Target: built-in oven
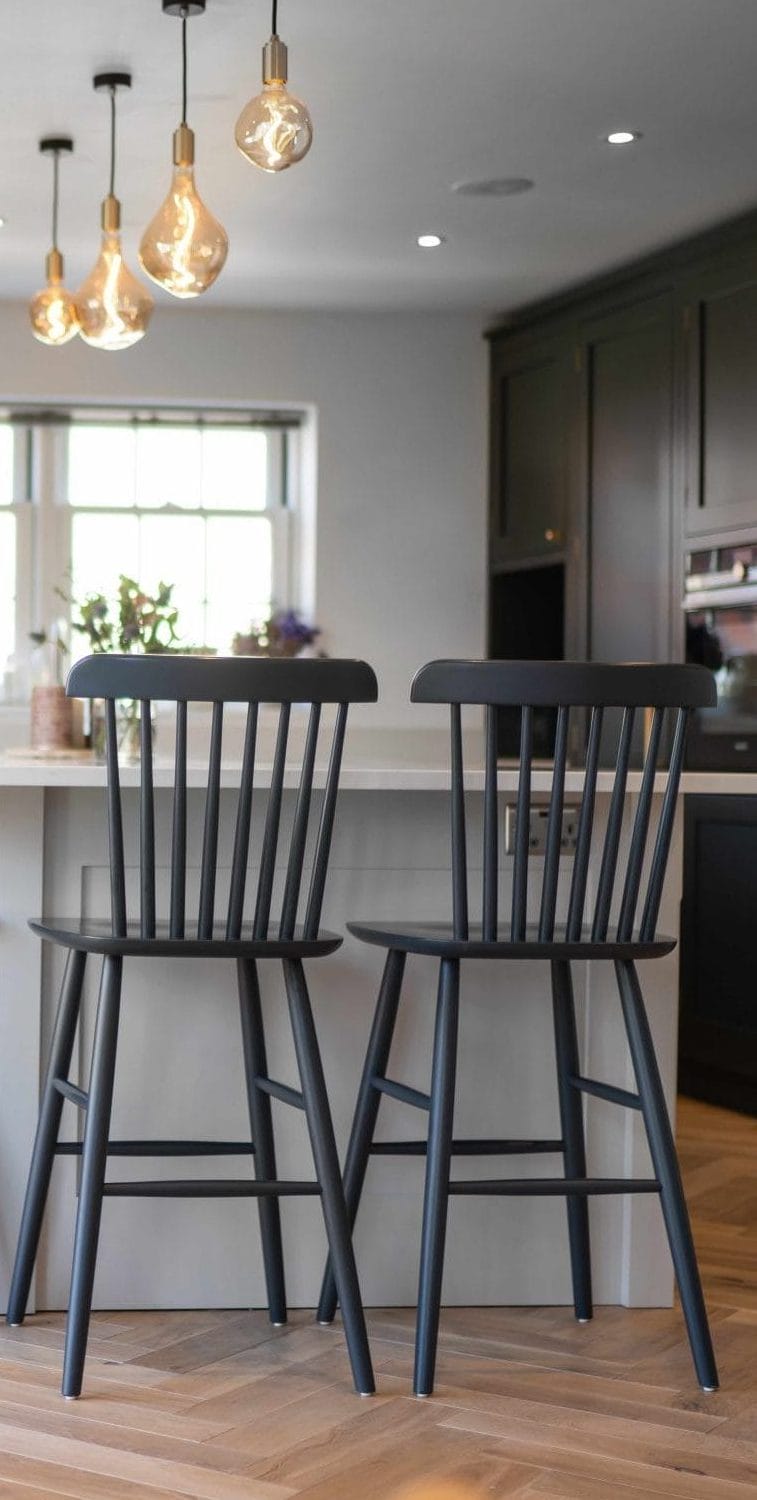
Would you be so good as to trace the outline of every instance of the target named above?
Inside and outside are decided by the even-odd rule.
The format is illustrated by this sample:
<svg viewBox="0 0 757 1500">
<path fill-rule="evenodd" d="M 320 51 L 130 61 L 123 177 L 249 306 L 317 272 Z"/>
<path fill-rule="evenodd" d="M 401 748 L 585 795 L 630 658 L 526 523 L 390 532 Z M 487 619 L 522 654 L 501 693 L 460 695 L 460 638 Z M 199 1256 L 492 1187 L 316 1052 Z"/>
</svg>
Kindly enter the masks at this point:
<svg viewBox="0 0 757 1500">
<path fill-rule="evenodd" d="M 718 691 L 717 708 L 697 712 L 688 737 L 687 764 L 695 770 L 757 770 L 757 543 L 744 546 L 725 546 L 691 553 L 687 560 L 683 606 L 686 619 L 686 661 L 705 665 L 715 672 Z"/>
</svg>

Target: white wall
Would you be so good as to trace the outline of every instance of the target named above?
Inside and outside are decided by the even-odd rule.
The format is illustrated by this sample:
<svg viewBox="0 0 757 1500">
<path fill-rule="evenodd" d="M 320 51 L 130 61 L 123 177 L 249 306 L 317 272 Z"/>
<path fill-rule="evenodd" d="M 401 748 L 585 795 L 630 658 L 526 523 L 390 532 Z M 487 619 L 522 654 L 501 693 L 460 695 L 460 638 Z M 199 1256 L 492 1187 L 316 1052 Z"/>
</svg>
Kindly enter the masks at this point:
<svg viewBox="0 0 757 1500">
<path fill-rule="evenodd" d="M 79 342 L 59 350 L 46 350 L 31 338 L 24 306 L 0 303 L 0 400 L 307 403 L 317 412 L 317 519 L 315 609 L 330 653 L 365 656 L 380 673 L 382 723 L 420 722 L 422 710 L 407 710 L 408 685 L 416 666 L 435 655 L 483 655 L 485 643 L 485 533 L 486 359 L 479 318 L 470 314 L 319 313 L 157 308 L 147 339 L 131 350 L 113 355 L 95 352 Z"/>
</svg>

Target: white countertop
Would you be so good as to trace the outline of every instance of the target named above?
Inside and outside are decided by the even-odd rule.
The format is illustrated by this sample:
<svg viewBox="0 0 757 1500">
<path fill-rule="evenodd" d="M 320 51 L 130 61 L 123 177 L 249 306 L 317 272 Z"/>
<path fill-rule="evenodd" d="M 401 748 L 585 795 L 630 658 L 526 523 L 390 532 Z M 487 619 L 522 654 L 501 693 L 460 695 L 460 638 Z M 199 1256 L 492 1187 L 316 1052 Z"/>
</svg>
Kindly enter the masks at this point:
<svg viewBox="0 0 757 1500">
<path fill-rule="evenodd" d="M 342 790 L 385 791 L 448 791 L 450 784 L 447 735 L 434 731 L 366 730 L 361 727 L 348 734 L 340 783 Z M 0 752 L 0 788 L 26 787 L 49 788 L 102 788 L 105 783 L 105 768 L 88 752 L 62 759 L 15 751 Z M 681 789 L 685 793 L 757 794 L 757 773 L 719 773 L 690 771 L 683 775 Z M 471 791 L 483 790 L 484 776 L 480 735 L 470 732 L 466 737 L 466 788 Z M 157 789 L 173 785 L 173 756 L 156 753 L 154 761 L 154 782 Z M 207 782 L 207 759 L 189 759 L 186 782 L 190 788 L 203 788 Z M 264 787 L 270 783 L 273 756 L 264 741 L 256 771 L 256 785 Z M 221 787 L 238 786 L 240 762 L 234 755 L 222 763 Z M 535 793 L 550 791 L 551 771 L 534 767 L 531 786 Z M 517 789 L 517 768 L 502 765 L 498 780 L 501 791 Z M 139 785 L 139 764 L 121 764 L 121 785 L 131 787 Z M 583 771 L 567 771 L 565 789 L 568 795 L 580 794 L 583 787 Z M 298 783 L 297 741 L 293 741 L 293 763 L 286 773 L 285 786 L 293 789 Z M 612 790 L 613 776 L 609 770 L 598 773 L 597 790 L 604 794 Z M 326 760 L 316 766 L 314 785 L 318 788 L 325 784 Z M 631 792 L 639 790 L 640 771 L 629 773 L 628 788 Z M 664 790 L 666 776 L 658 776 L 656 790 Z"/>
</svg>

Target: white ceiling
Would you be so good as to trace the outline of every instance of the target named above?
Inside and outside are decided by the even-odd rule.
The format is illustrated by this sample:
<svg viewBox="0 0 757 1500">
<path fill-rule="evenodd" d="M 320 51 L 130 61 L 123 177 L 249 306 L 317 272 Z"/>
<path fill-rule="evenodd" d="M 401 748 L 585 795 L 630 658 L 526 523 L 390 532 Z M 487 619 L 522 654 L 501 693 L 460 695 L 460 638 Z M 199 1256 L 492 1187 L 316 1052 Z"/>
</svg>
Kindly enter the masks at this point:
<svg viewBox="0 0 757 1500">
<path fill-rule="evenodd" d="M 233 123 L 243 102 L 260 88 L 260 47 L 270 29 L 267 0 L 208 0 L 206 15 L 190 23 L 190 121 L 198 135 L 198 187 L 231 236 L 229 263 L 204 305 L 504 309 L 532 300 L 757 203 L 757 6 L 754 0 L 280 0 L 279 30 L 290 47 L 290 87 L 307 99 L 314 119 L 315 143 L 306 161 L 278 177 L 263 176 L 241 158 L 233 143 Z M 108 101 L 91 90 L 92 72 L 112 65 L 132 68 L 135 88 L 122 104 L 117 189 L 123 201 L 126 245 L 134 264 L 139 234 L 169 187 L 171 132 L 177 122 L 179 24 L 161 13 L 160 0 L 6 0 L 0 9 L 0 77 L 3 114 L 0 159 L 0 297 L 28 296 L 41 282 L 48 232 L 50 167 L 36 152 L 39 136 L 66 131 L 76 138 L 76 156 L 64 165 L 61 242 L 72 287 L 87 272 L 96 252 L 99 201 L 106 188 Z M 459 179 L 506 175 L 533 177 L 536 189 L 520 198 L 457 198 L 449 189 Z M 643 131 L 643 139 L 629 148 L 608 148 L 602 134 L 623 125 Z M 448 242 L 436 252 L 417 249 L 415 236 L 429 229 L 443 231 Z"/>
</svg>

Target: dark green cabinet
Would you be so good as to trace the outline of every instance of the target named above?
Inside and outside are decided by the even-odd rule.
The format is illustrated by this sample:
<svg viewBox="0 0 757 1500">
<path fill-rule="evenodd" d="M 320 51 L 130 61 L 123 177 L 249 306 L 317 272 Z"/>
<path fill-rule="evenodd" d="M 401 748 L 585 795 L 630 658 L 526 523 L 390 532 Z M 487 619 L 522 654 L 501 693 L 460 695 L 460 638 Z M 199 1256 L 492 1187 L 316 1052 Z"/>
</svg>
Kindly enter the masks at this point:
<svg viewBox="0 0 757 1500">
<path fill-rule="evenodd" d="M 672 301 L 662 295 L 586 324 L 581 332 L 587 378 L 584 405 L 585 440 L 588 446 L 588 507 L 590 518 L 589 614 L 588 647 L 591 658 L 599 660 L 666 660 L 670 654 L 674 377 Z"/>
<path fill-rule="evenodd" d="M 492 357 L 490 525 L 490 553 L 493 564 L 518 560 L 532 561 L 552 557 L 563 552 L 566 533 L 570 382 L 572 370 L 572 347 L 564 342 L 538 339 L 494 346 Z"/>
<path fill-rule="evenodd" d="M 728 531 L 748 526 L 757 529 L 757 251 L 750 256 L 715 267 L 690 280 L 685 288 L 684 325 L 687 339 L 688 397 L 687 465 L 685 518 L 687 535 Z"/>
</svg>

